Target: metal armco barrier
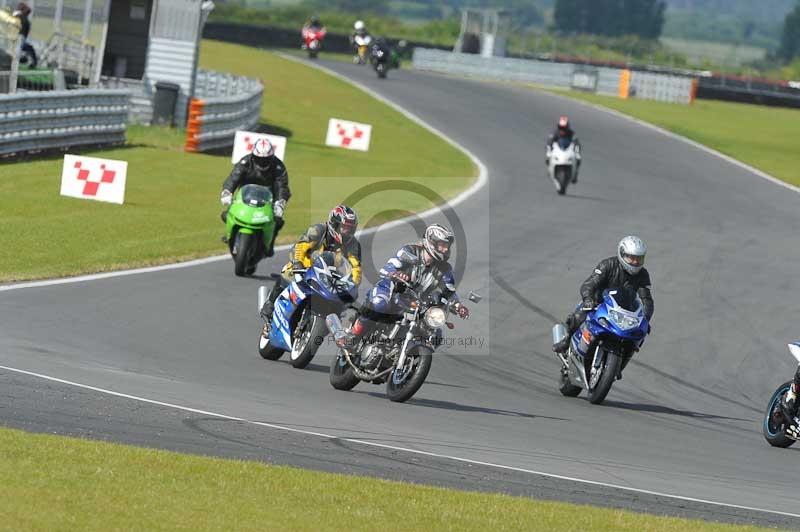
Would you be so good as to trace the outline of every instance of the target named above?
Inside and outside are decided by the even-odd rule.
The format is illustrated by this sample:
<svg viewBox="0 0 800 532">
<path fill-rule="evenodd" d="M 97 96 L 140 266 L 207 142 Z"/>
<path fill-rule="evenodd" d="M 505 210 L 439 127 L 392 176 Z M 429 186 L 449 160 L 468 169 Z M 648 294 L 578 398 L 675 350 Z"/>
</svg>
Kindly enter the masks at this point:
<svg viewBox="0 0 800 532">
<path fill-rule="evenodd" d="M 213 72 L 201 71 L 197 75 L 195 95 L 190 101 L 185 150 L 193 152 L 201 152 L 233 145 L 236 131 L 255 128 L 259 122 L 263 89 L 263 84 L 258 80 Z"/>
<path fill-rule="evenodd" d="M 84 145 L 124 144 L 128 120 L 130 92 L 122 90 L 81 90 L 69 91 L 30 92 L 0 96 L 0 156 L 54 149 L 63 149 Z"/>
<path fill-rule="evenodd" d="M 692 103 L 697 85 L 692 78 L 683 76 L 636 72 L 622 69 L 603 67 L 587 67 L 581 64 L 561 63 L 524 59 L 492 57 L 486 58 L 471 54 L 456 53 L 420 48 L 415 48 L 413 58 L 413 67 L 417 69 L 503 81 L 520 81 L 567 89 L 574 88 L 593 91 L 599 94 L 618 96 L 623 98 L 634 97 L 676 103 Z"/>
</svg>

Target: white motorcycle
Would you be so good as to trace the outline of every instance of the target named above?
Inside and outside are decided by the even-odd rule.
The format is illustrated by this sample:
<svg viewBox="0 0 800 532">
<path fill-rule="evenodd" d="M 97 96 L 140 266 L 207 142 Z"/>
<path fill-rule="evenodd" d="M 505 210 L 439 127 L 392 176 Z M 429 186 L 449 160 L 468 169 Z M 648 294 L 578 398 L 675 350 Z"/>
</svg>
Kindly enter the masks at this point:
<svg viewBox="0 0 800 532">
<path fill-rule="evenodd" d="M 577 183 L 578 171 L 578 165 L 580 158 L 580 147 L 568 139 L 559 139 L 548 146 L 547 150 L 548 170 L 549 176 L 555 185 L 559 195 L 565 195 L 569 183 Z"/>
<path fill-rule="evenodd" d="M 353 59 L 353 63 L 361 65 L 366 64 L 368 57 L 368 49 L 373 40 L 371 35 L 366 34 L 364 35 L 356 35 L 354 38 L 354 45 L 356 52 L 356 54 Z"/>
</svg>

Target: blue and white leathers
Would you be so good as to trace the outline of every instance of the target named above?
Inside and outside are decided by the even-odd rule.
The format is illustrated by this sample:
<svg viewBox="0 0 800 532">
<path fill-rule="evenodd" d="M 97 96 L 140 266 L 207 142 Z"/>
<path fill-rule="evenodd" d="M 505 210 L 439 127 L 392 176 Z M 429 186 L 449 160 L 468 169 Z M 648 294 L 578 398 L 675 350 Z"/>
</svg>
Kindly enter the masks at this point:
<svg viewBox="0 0 800 532">
<path fill-rule="evenodd" d="M 275 302 L 269 337 L 269 342 L 272 346 L 288 351 L 292 349 L 295 315 L 310 301 L 315 301 L 314 305 L 337 307 L 357 300 L 358 288 L 350 275 L 342 277 L 338 275 L 335 267 L 325 260 L 326 253 L 315 259 L 312 265 L 305 273 L 302 280 L 293 282 L 283 290 Z M 339 312 L 332 308 L 320 309 L 320 314 L 324 316 L 331 312 Z"/>
</svg>

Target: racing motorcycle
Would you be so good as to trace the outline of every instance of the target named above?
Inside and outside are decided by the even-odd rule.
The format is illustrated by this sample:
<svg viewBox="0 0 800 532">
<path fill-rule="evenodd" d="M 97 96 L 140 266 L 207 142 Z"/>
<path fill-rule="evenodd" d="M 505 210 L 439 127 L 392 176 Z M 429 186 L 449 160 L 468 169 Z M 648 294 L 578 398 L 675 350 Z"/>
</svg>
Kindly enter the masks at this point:
<svg viewBox="0 0 800 532">
<path fill-rule="evenodd" d="M 234 267 L 235 275 L 240 276 L 251 275 L 255 272 L 258 262 L 266 256 L 266 252 L 272 238 L 275 225 L 272 207 L 272 193 L 270 189 L 261 185 L 249 184 L 237 189 L 226 217 L 226 233 L 223 239 L 228 245 L 230 253 L 234 261 Z"/>
<path fill-rule="evenodd" d="M 370 50 L 370 61 L 379 79 L 386 79 L 389 68 L 390 68 L 391 54 L 385 51 L 380 46 L 372 46 Z"/>
<path fill-rule="evenodd" d="M 347 349 L 340 348 L 337 356 L 332 359 L 330 370 L 330 382 L 334 389 L 349 390 L 362 381 L 378 384 L 386 383 L 386 396 L 392 402 L 404 402 L 411 398 L 422 386 L 432 366 L 432 355 L 443 339 L 442 327 L 455 328 L 447 319 L 452 305 L 438 294 L 425 297 L 404 283 L 405 288 L 403 292 L 395 295 L 395 301 L 403 311 L 401 319 L 393 323 L 381 322 L 375 331 L 361 339 L 358 344 Z M 338 343 L 343 342 L 347 334 L 337 314 L 329 314 L 326 320 L 329 330 Z M 482 297 L 473 292 L 468 296 L 471 301 L 478 303 Z"/>
<path fill-rule="evenodd" d="M 575 143 L 566 138 L 560 138 L 547 148 L 548 170 L 549 176 L 555 185 L 559 195 L 565 195 L 568 184 L 577 182 L 578 160 L 579 149 Z"/>
<path fill-rule="evenodd" d="M 763 433 L 765 438 L 769 444 L 775 447 L 785 448 L 794 444 L 796 440 L 787 436 L 786 429 L 791 426 L 800 424 L 800 418 L 796 417 L 793 419 L 786 415 L 781 405 L 782 400 L 784 396 L 788 391 L 793 381 L 787 381 L 779 386 L 772 395 L 768 404 L 763 424 Z M 800 363 L 800 341 L 798 341 L 787 345 L 790 352 Z"/>
<path fill-rule="evenodd" d="M 308 55 L 310 59 L 316 59 L 322 47 L 322 44 L 327 32 L 325 28 L 316 28 L 304 27 L 301 33 L 303 41 L 302 49 L 308 51 Z"/>
<path fill-rule="evenodd" d="M 356 35 L 354 38 L 354 43 L 356 50 L 356 54 L 353 60 L 355 64 L 364 65 L 367 61 L 369 47 L 373 41 L 372 36 L 367 34 L 368 35 Z"/>
<path fill-rule="evenodd" d="M 259 340 L 259 354 L 267 360 L 277 360 L 286 352 L 290 352 L 290 364 L 296 368 L 305 368 L 312 360 L 327 334 L 325 316 L 339 314 L 356 301 L 358 289 L 352 277 L 352 267 L 347 260 L 330 251 L 317 254 L 311 267 L 304 271 L 293 270 L 300 278 L 284 287 L 280 284 L 283 278 L 278 274 L 274 290 L 283 289 L 275 302 L 270 325 L 263 328 Z M 260 286 L 259 291 L 259 309 L 263 309 L 270 293 L 266 286 Z"/>
<path fill-rule="evenodd" d="M 630 289 L 604 290 L 602 302 L 588 314 L 585 321 L 572 337 L 566 354 L 557 353 L 562 365 L 559 391 L 565 396 L 576 397 L 585 389 L 591 404 L 601 404 L 609 392 L 614 381 L 622 378 L 622 372 L 631 359 L 634 353 L 640 349 L 650 331 L 650 325 L 644 314 L 643 305 L 637 293 Z M 558 343 L 566 337 L 567 332 L 563 324 L 556 324 L 552 331 L 553 344 Z"/>
</svg>

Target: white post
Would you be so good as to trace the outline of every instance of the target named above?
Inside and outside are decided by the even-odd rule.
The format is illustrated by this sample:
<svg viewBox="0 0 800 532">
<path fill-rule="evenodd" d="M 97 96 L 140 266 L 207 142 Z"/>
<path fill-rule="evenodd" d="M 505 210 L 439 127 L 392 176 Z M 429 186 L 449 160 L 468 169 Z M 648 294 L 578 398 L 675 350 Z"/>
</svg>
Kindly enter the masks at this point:
<svg viewBox="0 0 800 532">
<path fill-rule="evenodd" d="M 64 0 L 57 0 L 56 3 L 54 17 L 53 22 L 53 26 L 54 32 L 60 34 L 62 29 L 62 24 L 63 10 Z"/>
<path fill-rule="evenodd" d="M 90 35 L 92 16 L 93 4 L 93 0 L 85 0 L 82 34 L 82 39 L 85 44 L 88 40 Z"/>
<path fill-rule="evenodd" d="M 96 57 L 94 65 L 94 71 L 92 77 L 92 83 L 96 85 L 99 83 L 101 74 L 102 66 L 107 39 L 111 0 L 105 0 L 104 2 L 102 19 L 103 26 L 101 40 L 96 52 Z"/>
</svg>

